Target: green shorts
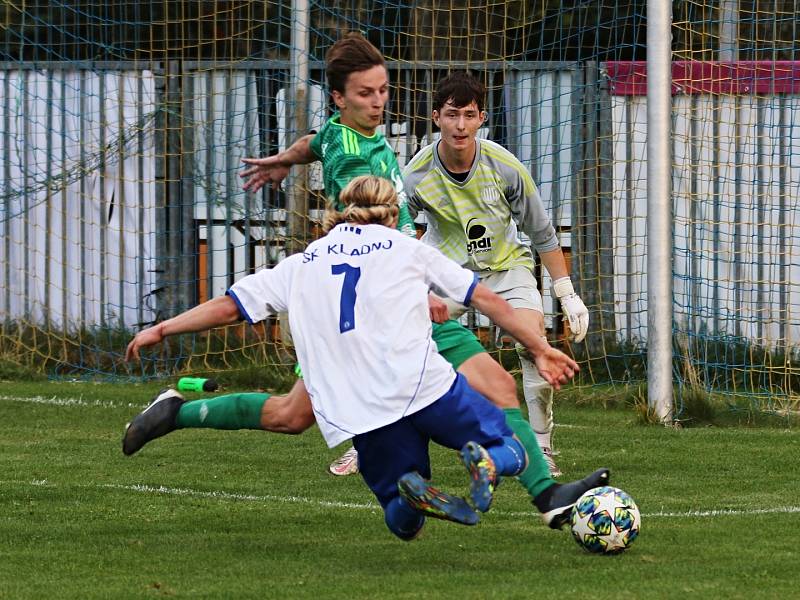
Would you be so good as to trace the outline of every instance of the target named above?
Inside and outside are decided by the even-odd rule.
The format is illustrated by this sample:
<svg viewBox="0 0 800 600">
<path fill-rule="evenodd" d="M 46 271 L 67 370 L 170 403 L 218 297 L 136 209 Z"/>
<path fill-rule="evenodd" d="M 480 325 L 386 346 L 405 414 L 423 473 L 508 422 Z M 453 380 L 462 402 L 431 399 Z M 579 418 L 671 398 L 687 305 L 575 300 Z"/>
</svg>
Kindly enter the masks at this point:
<svg viewBox="0 0 800 600">
<path fill-rule="evenodd" d="M 441 324 L 432 323 L 432 336 L 437 345 L 439 352 L 456 370 L 469 358 L 486 351 L 477 338 L 473 333 L 457 321 L 451 319 Z"/>
</svg>

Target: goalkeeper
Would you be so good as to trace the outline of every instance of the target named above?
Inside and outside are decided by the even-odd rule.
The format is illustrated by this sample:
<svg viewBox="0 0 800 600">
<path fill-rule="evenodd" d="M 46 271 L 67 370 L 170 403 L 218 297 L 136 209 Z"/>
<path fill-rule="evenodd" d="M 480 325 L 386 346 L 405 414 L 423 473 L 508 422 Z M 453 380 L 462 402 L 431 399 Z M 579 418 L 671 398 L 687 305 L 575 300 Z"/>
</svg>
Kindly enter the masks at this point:
<svg viewBox="0 0 800 600">
<path fill-rule="evenodd" d="M 462 266 L 475 272 L 483 284 L 505 299 L 527 319 L 534 323 L 541 336 L 545 335 L 542 300 L 534 276 L 533 247 L 553 280 L 553 287 L 576 342 L 582 341 L 587 333 L 589 317 L 586 307 L 574 291 L 554 228 L 546 213 L 535 183 L 521 162 L 507 150 L 494 142 L 477 138 L 478 131 L 487 118 L 484 109 L 485 87 L 475 78 L 464 71 L 453 73 L 440 83 L 433 97 L 433 121 L 441 132 L 441 139 L 421 150 L 404 169 L 403 176 L 411 214 L 424 211 L 429 226 L 422 239 Z M 553 476 L 562 474 L 552 458 L 553 388 L 540 374 L 525 347 L 516 344 L 521 364 L 524 396 L 528 407 L 530 422 Z M 468 309 L 447 299 L 451 318 L 457 318 Z M 530 246 L 519 239 L 518 228 L 531 240 Z"/>
</svg>

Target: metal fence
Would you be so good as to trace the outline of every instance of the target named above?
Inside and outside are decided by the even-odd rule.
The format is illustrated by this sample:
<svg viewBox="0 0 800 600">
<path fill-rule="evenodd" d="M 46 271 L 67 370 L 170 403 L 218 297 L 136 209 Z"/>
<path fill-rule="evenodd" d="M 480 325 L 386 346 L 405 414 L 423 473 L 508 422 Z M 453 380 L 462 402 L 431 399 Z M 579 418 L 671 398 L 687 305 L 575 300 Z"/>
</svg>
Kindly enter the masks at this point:
<svg viewBox="0 0 800 600">
<path fill-rule="evenodd" d="M 241 157 L 273 154 L 299 134 L 287 123 L 289 65 L 273 61 L 249 61 L 224 69 L 205 63 L 167 63 L 144 71 L 132 64 L 0 64 L 0 160 L 3 164 L 0 230 L 0 313 L 5 321 L 21 318 L 70 326 L 136 326 L 176 312 L 223 291 L 237 278 L 284 257 L 288 238 L 310 236 L 322 201 L 314 196 L 322 188 L 320 172 L 311 170 L 308 180 L 311 215 L 299 231 L 290 219 L 284 192 L 244 193 L 239 176 Z M 676 319 L 689 332 L 709 331 L 745 337 L 766 345 L 793 344 L 798 337 L 798 233 L 794 216 L 800 178 L 800 131 L 795 122 L 800 102 L 795 95 L 770 96 L 698 94 L 673 98 L 674 277 Z M 485 135 L 509 147 L 532 172 L 571 260 L 574 280 L 593 314 L 593 342 L 646 340 L 646 96 L 614 96 L 601 63 L 481 63 L 480 72 L 490 87 Z M 424 68 L 389 63 L 393 94 L 386 113 L 386 134 L 402 164 L 435 135 L 430 120 L 431 90 L 446 70 L 460 65 L 431 63 Z M 310 88 L 310 128 L 318 127 L 330 110 L 319 83 Z M 554 325 L 548 278 L 542 274 L 549 325 Z M 322 64 L 310 64 L 311 81 L 322 82 Z"/>
</svg>

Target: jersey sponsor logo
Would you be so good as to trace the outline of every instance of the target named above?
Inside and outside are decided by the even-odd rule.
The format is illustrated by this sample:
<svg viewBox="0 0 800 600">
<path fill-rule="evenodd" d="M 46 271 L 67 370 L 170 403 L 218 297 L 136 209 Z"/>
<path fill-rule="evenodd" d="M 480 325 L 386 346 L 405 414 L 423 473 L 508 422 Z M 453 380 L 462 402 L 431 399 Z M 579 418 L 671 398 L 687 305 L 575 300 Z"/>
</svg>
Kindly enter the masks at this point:
<svg viewBox="0 0 800 600">
<path fill-rule="evenodd" d="M 328 142 L 325 142 L 321 144 L 321 149 L 322 157 L 324 158 L 326 155 L 329 144 Z"/>
<path fill-rule="evenodd" d="M 467 254 L 471 256 L 478 253 L 490 252 L 492 249 L 492 240 L 490 236 L 485 235 L 487 230 L 485 226 L 475 222 L 478 218 L 473 218 L 466 224 L 465 231 L 467 238 Z"/>
<path fill-rule="evenodd" d="M 342 243 L 327 244 L 327 254 L 330 255 L 355 256 L 361 256 L 369 254 L 374 251 L 387 250 L 391 249 L 393 244 L 391 240 L 385 240 L 378 242 L 373 242 L 369 244 L 363 244 L 359 247 L 348 248 Z"/>
</svg>

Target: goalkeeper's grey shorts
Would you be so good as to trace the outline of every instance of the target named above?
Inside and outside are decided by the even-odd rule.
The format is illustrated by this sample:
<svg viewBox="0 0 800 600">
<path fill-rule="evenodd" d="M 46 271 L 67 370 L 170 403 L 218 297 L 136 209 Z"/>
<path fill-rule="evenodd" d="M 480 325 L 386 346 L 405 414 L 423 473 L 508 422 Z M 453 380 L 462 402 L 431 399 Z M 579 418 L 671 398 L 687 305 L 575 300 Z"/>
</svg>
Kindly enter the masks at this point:
<svg viewBox="0 0 800 600">
<path fill-rule="evenodd" d="M 516 266 L 506 271 L 479 273 L 480 282 L 507 301 L 514 308 L 531 309 L 543 314 L 543 302 L 535 278 L 531 269 L 523 266 Z M 467 307 L 461 304 L 446 298 L 444 300 L 450 311 L 450 318 L 457 319 L 466 312 Z"/>
</svg>

